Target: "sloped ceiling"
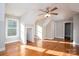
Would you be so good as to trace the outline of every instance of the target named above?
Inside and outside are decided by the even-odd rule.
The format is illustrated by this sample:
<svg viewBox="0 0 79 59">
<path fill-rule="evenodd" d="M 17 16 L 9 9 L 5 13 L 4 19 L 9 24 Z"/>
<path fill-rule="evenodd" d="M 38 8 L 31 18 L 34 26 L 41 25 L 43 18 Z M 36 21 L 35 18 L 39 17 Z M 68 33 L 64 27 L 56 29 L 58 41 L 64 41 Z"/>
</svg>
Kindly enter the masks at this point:
<svg viewBox="0 0 79 59">
<path fill-rule="evenodd" d="M 12 3 L 10 4 L 6 4 L 6 14 L 17 16 L 21 16 L 25 14 L 25 13 L 29 13 L 31 11 L 38 11 L 38 9 L 43 8 L 45 6 L 49 5 L 51 4 L 46 4 L 34 3 Z"/>
<path fill-rule="evenodd" d="M 51 8 L 56 7 L 54 6 L 58 7 L 58 10 L 57 10 L 53 12 L 58 12 L 58 15 L 57 16 L 53 16 L 54 19 L 59 19 L 57 20 L 61 19 L 65 19 L 72 16 L 74 14 L 72 13 L 79 12 L 79 4 L 77 3 L 73 4 L 75 3 L 68 4 L 64 4 L 60 3 L 59 4 L 53 3 L 8 3 L 10 4 L 6 4 L 6 14 L 20 17 L 23 16 L 27 14 L 27 15 L 32 11 L 37 14 L 37 15 L 41 13 L 39 10 L 40 9 L 44 9 L 49 6 L 51 6 Z M 33 13 L 32 14 L 33 16 Z"/>
</svg>

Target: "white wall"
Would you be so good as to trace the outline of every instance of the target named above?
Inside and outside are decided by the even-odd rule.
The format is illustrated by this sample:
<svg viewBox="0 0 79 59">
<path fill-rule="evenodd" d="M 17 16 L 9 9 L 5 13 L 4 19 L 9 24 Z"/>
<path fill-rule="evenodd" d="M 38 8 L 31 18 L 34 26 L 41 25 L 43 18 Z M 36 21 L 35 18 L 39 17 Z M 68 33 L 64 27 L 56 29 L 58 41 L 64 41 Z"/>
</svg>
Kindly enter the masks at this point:
<svg viewBox="0 0 79 59">
<path fill-rule="evenodd" d="M 75 14 L 77 15 L 73 16 L 73 42 L 74 44 L 78 44 L 79 46 L 79 14 Z"/>
<path fill-rule="evenodd" d="M 26 12 L 24 15 L 23 14 L 21 18 L 22 22 L 25 22 L 23 23 L 27 24 L 31 25 L 35 23 L 37 17 L 37 13 L 33 10 L 29 10 L 27 14 Z"/>
<path fill-rule="evenodd" d="M 0 4 L 0 51 L 6 50 L 5 49 L 5 4 L 1 3 Z"/>
<path fill-rule="evenodd" d="M 55 37 L 58 38 L 64 38 L 64 31 L 65 33 L 64 29 L 65 31 L 64 27 L 65 29 L 64 23 L 72 22 L 74 20 L 70 19 L 68 20 L 56 21 L 55 22 L 55 26 L 54 24 L 55 28 L 54 31 L 55 29 Z"/>
<path fill-rule="evenodd" d="M 55 22 L 55 23 L 54 27 L 55 25 L 55 30 L 54 28 L 55 32 L 56 33 L 54 33 L 56 38 L 64 38 L 64 22 L 62 21 L 59 21 Z"/>
<path fill-rule="evenodd" d="M 54 39 L 54 21 L 50 21 L 46 26 L 46 30 L 45 28 L 46 32 L 46 38 L 49 39 Z M 49 20 L 50 20 L 50 19 L 49 18 Z"/>
</svg>

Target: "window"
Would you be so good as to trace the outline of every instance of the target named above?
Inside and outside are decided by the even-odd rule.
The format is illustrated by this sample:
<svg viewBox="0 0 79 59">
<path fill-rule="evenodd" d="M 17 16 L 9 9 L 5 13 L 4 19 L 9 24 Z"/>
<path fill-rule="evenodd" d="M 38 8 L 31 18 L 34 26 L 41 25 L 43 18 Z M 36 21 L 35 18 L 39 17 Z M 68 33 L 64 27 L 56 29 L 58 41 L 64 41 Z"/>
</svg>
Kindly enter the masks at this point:
<svg viewBox="0 0 79 59">
<path fill-rule="evenodd" d="M 42 39 L 42 27 L 38 25 L 36 27 L 36 36 L 40 39 Z"/>
<path fill-rule="evenodd" d="M 8 36 L 16 36 L 16 27 L 17 29 L 16 24 L 17 26 L 16 21 L 12 20 L 8 20 Z"/>
<path fill-rule="evenodd" d="M 17 19 L 9 18 L 7 18 L 7 36 L 17 36 Z"/>
</svg>

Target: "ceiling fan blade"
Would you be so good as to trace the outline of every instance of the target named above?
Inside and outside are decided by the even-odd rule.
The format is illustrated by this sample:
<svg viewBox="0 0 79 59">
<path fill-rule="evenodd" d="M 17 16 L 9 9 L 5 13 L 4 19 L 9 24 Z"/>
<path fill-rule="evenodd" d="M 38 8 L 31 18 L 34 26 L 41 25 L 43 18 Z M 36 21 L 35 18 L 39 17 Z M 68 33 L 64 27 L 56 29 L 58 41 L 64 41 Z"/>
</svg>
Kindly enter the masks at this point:
<svg viewBox="0 0 79 59">
<path fill-rule="evenodd" d="M 43 14 L 39 14 L 38 16 L 45 15 Z"/>
<path fill-rule="evenodd" d="M 44 12 L 48 12 L 47 11 L 43 11 L 45 10 L 40 9 L 40 11 Z"/>
<path fill-rule="evenodd" d="M 49 11 L 53 11 L 59 8 L 55 7 Z"/>
<path fill-rule="evenodd" d="M 51 13 L 49 14 L 58 15 L 58 13 L 57 13 Z"/>
</svg>

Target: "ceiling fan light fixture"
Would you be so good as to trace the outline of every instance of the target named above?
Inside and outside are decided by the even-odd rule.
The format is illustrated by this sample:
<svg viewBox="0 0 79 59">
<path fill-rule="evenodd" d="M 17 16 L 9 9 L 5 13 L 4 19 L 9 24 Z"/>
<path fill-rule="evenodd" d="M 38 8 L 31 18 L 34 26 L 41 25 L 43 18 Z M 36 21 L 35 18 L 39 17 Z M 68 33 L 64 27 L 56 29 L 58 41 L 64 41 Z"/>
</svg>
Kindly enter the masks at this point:
<svg viewBox="0 0 79 59">
<path fill-rule="evenodd" d="M 50 17 L 51 15 L 47 13 L 45 16 L 46 17 Z"/>
</svg>

